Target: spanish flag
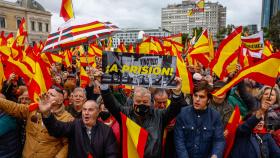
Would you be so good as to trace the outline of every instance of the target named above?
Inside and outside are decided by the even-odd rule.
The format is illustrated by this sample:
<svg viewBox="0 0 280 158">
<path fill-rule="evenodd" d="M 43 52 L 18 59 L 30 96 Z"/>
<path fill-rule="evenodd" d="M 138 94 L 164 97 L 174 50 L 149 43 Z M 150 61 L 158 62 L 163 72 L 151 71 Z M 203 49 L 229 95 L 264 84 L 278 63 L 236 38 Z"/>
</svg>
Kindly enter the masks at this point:
<svg viewBox="0 0 280 158">
<path fill-rule="evenodd" d="M 276 78 L 278 75 L 279 70 L 280 66 L 280 53 L 277 53 L 272 55 L 268 58 L 255 64 L 255 65 L 248 67 L 239 72 L 235 78 L 234 78 L 228 83 L 223 87 L 217 91 L 212 94 L 215 96 L 219 96 L 225 93 L 229 90 L 235 85 L 241 81 L 245 78 L 249 78 L 266 85 L 268 85 L 272 87 L 275 85 L 276 79 Z"/>
<path fill-rule="evenodd" d="M 148 136 L 148 132 L 143 128 L 141 127 L 125 115 L 126 114 L 121 113 L 122 127 L 123 134 L 122 138 L 123 140 L 122 142 L 123 158 L 144 158 L 144 156 L 145 148 Z"/>
<path fill-rule="evenodd" d="M 217 53 L 217 57 L 215 57 L 215 59 L 211 61 L 210 66 L 210 67 L 215 74 L 221 79 L 227 76 L 227 73 L 226 68 L 234 59 L 238 57 L 238 55 L 241 51 L 241 46 L 242 42 L 241 40 L 242 26 L 241 26 L 237 28 L 227 37 L 227 38 L 222 41 L 218 49 Z"/>
<path fill-rule="evenodd" d="M 227 158 L 229 155 L 234 144 L 235 137 L 237 128 L 241 121 L 241 116 L 240 111 L 238 106 L 235 106 L 235 108 L 226 126 L 225 130 L 229 131 L 228 132 L 228 135 L 225 137 L 226 141 L 226 146 L 224 152 L 224 158 Z"/>
<path fill-rule="evenodd" d="M 102 57 L 102 52 L 103 52 L 101 48 L 95 43 L 94 44 L 90 44 L 88 52 L 90 54 L 98 57 Z"/>
<path fill-rule="evenodd" d="M 29 96 L 34 100 L 32 101 L 37 101 L 39 96 L 47 92 L 47 90 L 51 87 L 52 83 L 51 76 L 50 72 L 48 68 L 43 61 L 39 58 L 37 58 L 35 65 L 35 70 L 36 70 L 33 76 L 30 84 L 28 88 L 30 93 Z"/>
<path fill-rule="evenodd" d="M 120 42 L 120 43 L 116 51 L 116 52 L 120 53 L 124 53 L 128 51 L 127 50 L 123 42 Z"/>
<path fill-rule="evenodd" d="M 203 66 L 207 68 L 209 65 L 210 59 L 209 54 L 210 50 L 210 46 L 208 36 L 208 31 L 206 30 L 204 30 L 199 38 L 192 48 L 188 50 L 190 51 L 187 53 L 194 59 L 195 59 L 200 62 Z"/>
<path fill-rule="evenodd" d="M 87 73 L 81 65 L 80 70 L 80 87 L 84 88 L 90 83 L 90 79 Z"/>
<path fill-rule="evenodd" d="M 186 64 L 183 59 L 181 55 L 182 51 L 183 51 L 183 47 L 182 43 L 176 42 L 166 38 L 163 42 L 164 43 L 163 46 L 166 52 L 169 52 L 170 55 L 178 57 L 177 58 L 176 67 L 177 73 L 176 75 L 180 77 L 182 80 L 182 92 L 185 94 L 190 94 L 192 93 L 193 85 L 192 78 L 189 71 L 188 70 Z"/>
<path fill-rule="evenodd" d="M 266 40 L 264 43 L 264 45 L 265 43 L 263 52 L 262 56 L 263 58 L 270 57 L 268 56 L 272 55 L 273 51 L 273 47 L 269 40 Z"/>
<path fill-rule="evenodd" d="M 66 67 L 70 67 L 72 64 L 72 52 L 69 51 L 71 50 L 66 50 L 64 53 L 64 63 L 63 63 Z"/>
<path fill-rule="evenodd" d="M 80 62 L 81 66 L 90 66 L 96 63 L 95 58 L 95 56 L 89 55 L 84 55 L 80 57 Z"/>
<path fill-rule="evenodd" d="M 134 50 L 133 45 L 134 44 L 130 43 L 128 51 L 130 53 L 134 53 Z"/>
<path fill-rule="evenodd" d="M 47 57 L 51 64 L 54 63 L 62 63 L 63 57 L 63 55 L 55 54 L 49 52 L 45 52 L 47 53 L 44 53 Z"/>
<path fill-rule="evenodd" d="M 191 9 L 187 11 L 187 16 L 192 16 L 193 14 L 193 10 Z"/>
<path fill-rule="evenodd" d="M 16 39 L 15 43 L 14 44 L 18 46 L 24 46 L 25 41 L 27 34 L 26 22 L 24 18 L 22 18 L 20 25 L 17 32 Z"/>
<path fill-rule="evenodd" d="M 72 0 L 62 0 L 60 13 L 60 17 L 64 17 L 63 18 L 65 22 L 74 17 L 73 7 L 72 2 Z"/>
<path fill-rule="evenodd" d="M 148 36 L 144 41 L 139 44 L 137 49 L 135 50 L 139 51 L 136 53 L 145 54 L 149 54 L 160 55 L 158 54 L 162 55 L 163 53 L 163 46 L 159 40 L 158 38 L 154 37 Z"/>
</svg>

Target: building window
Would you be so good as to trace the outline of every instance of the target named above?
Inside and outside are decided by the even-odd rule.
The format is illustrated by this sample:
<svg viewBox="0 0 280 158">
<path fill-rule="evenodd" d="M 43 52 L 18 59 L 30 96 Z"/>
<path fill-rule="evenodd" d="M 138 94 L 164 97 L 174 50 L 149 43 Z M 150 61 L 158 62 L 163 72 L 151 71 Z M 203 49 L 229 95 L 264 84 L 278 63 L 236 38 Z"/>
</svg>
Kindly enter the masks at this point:
<svg viewBox="0 0 280 158">
<path fill-rule="evenodd" d="M 36 31 L 35 28 L 35 22 L 33 21 L 31 21 L 31 29 L 32 31 Z"/>
<path fill-rule="evenodd" d="M 0 17 L 0 28 L 5 28 L 6 26 L 5 22 L 5 18 L 4 17 Z"/>
<path fill-rule="evenodd" d="M 46 32 L 49 32 L 49 27 L 48 23 L 45 24 L 46 30 Z"/>
<path fill-rule="evenodd" d="M 19 28 L 21 23 L 21 18 L 17 18 L 17 28 Z"/>
<path fill-rule="evenodd" d="M 42 23 L 40 22 L 38 22 L 39 31 L 42 32 Z"/>
</svg>

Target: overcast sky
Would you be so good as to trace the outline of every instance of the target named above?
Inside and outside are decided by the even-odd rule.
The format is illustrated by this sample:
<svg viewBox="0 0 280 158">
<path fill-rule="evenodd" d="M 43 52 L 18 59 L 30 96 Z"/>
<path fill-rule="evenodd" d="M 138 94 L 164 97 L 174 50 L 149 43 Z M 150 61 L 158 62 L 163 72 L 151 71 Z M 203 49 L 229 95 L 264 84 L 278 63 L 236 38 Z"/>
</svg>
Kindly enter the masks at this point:
<svg viewBox="0 0 280 158">
<path fill-rule="evenodd" d="M 178 4 L 182 2 L 182 0 L 71 0 L 73 1 L 75 17 L 80 20 L 89 19 L 93 19 L 98 20 L 104 22 L 109 21 L 121 28 L 156 28 L 160 27 L 161 23 L 161 8 L 165 7 L 169 4 Z M 258 24 L 258 27 L 260 27 L 261 19 L 261 12 L 262 0 L 209 0 L 212 2 L 218 2 L 223 5 L 227 7 L 227 24 L 241 25 L 254 24 Z M 64 23 L 63 18 L 59 17 L 60 8 L 62 0 L 37 0 L 45 9 L 49 11 L 53 14 L 52 19 L 52 31 L 55 31 L 60 25 Z M 10 1 L 17 1 L 15 0 L 7 0 Z"/>
</svg>

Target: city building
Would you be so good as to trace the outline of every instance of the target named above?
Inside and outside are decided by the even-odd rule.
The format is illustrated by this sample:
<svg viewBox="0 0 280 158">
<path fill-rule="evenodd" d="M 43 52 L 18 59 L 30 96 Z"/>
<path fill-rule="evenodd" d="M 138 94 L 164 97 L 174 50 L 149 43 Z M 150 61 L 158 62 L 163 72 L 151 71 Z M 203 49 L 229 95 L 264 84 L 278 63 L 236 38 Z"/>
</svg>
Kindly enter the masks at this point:
<svg viewBox="0 0 280 158">
<path fill-rule="evenodd" d="M 125 28 L 127 29 L 122 29 L 121 32 L 117 33 L 113 36 L 113 48 L 117 48 L 117 46 L 121 43 L 119 42 L 124 42 L 125 45 L 129 45 L 130 43 L 134 44 L 138 42 L 139 38 L 138 39 L 139 34 L 143 34 L 143 33 L 147 35 L 153 36 L 162 37 L 170 36 L 171 34 L 170 32 L 161 28 L 155 29 L 141 29 Z"/>
<path fill-rule="evenodd" d="M 209 2 L 205 2 L 204 12 L 197 12 L 195 13 L 191 16 L 187 15 L 188 11 L 192 9 L 196 6 L 195 2 L 192 0 L 183 0 L 181 4 L 177 4 L 169 5 L 165 8 L 162 8 L 161 13 L 161 24 L 162 28 L 167 30 L 173 33 L 186 33 L 192 36 L 193 32 L 193 29 L 197 27 L 207 28 L 210 32 L 212 32 L 214 39 L 219 31 L 219 29 L 226 27 L 226 7 L 223 6 L 217 2 L 215 3 Z"/>
<path fill-rule="evenodd" d="M 250 35 L 254 34 L 258 32 L 257 24 L 253 24 L 249 25 L 243 27 L 246 28 L 247 28 L 248 32 L 249 36 Z"/>
<path fill-rule="evenodd" d="M 12 32 L 15 38 L 15 36 L 21 22 L 22 18 L 25 18 L 27 30 L 28 32 L 28 41 L 29 43 L 33 43 L 46 40 L 51 30 L 51 18 L 52 14 L 48 11 L 45 10 L 42 5 L 40 5 L 37 1 L 33 0 L 18 0 L 15 2 L 9 2 L 2 0 L 0 0 L 0 31 L 5 31 L 6 35 Z"/>
<path fill-rule="evenodd" d="M 276 15 L 280 10 L 280 0 L 262 0 L 262 10 L 261 23 L 261 27 L 264 28 L 264 27 L 268 28 L 272 17 Z"/>
</svg>

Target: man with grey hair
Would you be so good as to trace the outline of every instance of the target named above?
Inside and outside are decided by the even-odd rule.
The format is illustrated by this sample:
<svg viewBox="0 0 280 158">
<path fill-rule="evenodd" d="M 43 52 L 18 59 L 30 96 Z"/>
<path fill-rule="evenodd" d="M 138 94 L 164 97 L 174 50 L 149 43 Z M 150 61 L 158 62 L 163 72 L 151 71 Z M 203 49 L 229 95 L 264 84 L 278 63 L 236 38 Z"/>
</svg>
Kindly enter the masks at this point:
<svg viewBox="0 0 280 158">
<path fill-rule="evenodd" d="M 164 129 L 173 118 L 179 113 L 182 106 L 186 106 L 185 101 L 184 103 L 184 98 L 181 92 L 182 82 L 180 78 L 176 78 L 177 84 L 176 89 L 173 89 L 173 94 L 170 106 L 166 109 L 153 109 L 151 105 L 152 105 L 151 100 L 151 94 L 149 90 L 145 88 L 141 87 L 136 87 L 135 89 L 133 101 L 133 106 L 127 107 L 120 104 L 115 98 L 112 93 L 108 88 L 108 85 L 100 85 L 102 95 L 104 103 L 106 107 L 110 112 L 117 120 L 121 125 L 121 113 L 124 114 L 143 128 L 148 131 L 148 137 L 147 142 L 145 148 L 144 157 L 155 158 L 162 157 L 162 141 Z"/>
<path fill-rule="evenodd" d="M 75 88 L 73 92 L 72 103 L 72 104 L 67 107 L 66 108 L 67 111 L 75 118 L 81 118 L 82 114 L 82 107 L 86 100 L 87 100 L 86 96 L 86 92 L 84 88 L 79 87 Z"/>
</svg>

